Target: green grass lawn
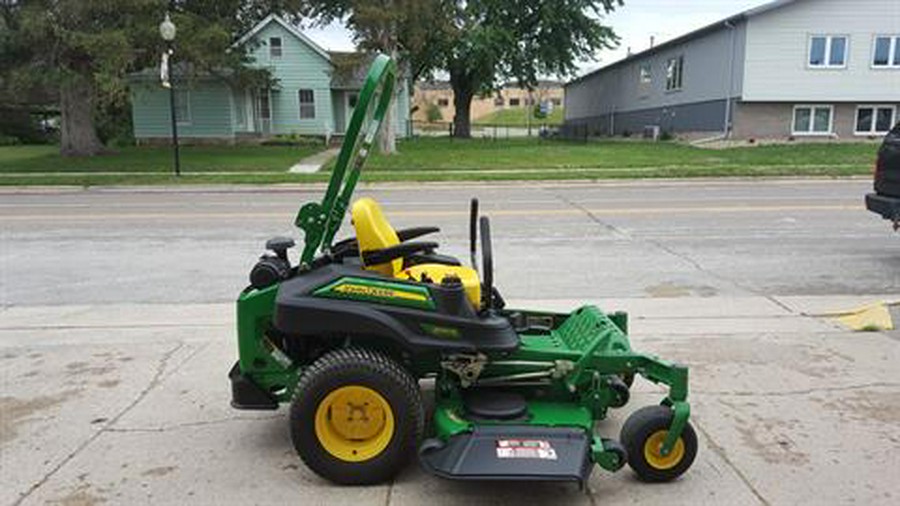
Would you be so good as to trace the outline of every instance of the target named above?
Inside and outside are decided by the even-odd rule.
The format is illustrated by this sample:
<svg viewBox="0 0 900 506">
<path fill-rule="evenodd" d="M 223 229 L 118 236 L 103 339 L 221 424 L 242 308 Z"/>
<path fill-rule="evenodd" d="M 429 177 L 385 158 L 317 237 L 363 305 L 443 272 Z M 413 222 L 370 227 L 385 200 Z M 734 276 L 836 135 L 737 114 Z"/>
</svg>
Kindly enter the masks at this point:
<svg viewBox="0 0 900 506">
<path fill-rule="evenodd" d="M 878 146 L 873 143 L 828 143 L 777 145 L 712 150 L 671 142 L 655 143 L 615 140 L 580 143 L 540 139 L 458 140 L 423 137 L 399 142 L 397 155 L 373 154 L 361 179 L 367 181 L 533 180 L 745 176 L 841 176 L 870 174 Z M 79 159 L 61 158 L 52 146 L 0 147 L 0 185 L 50 184 L 92 185 L 111 184 L 268 183 L 319 182 L 328 180 L 330 166 L 318 174 L 291 174 L 286 171 L 291 164 L 320 148 L 248 146 L 232 147 L 186 147 L 183 153 L 183 177 L 177 179 L 172 176 L 171 148 L 127 148 L 114 155 Z"/>
<path fill-rule="evenodd" d="M 743 147 L 717 150 L 700 148 L 673 142 L 647 142 L 618 140 L 578 143 L 554 140 L 522 139 L 474 139 L 466 141 L 424 137 L 399 143 L 398 154 L 387 156 L 376 154 L 371 158 L 367 167 L 373 171 L 470 170 L 548 170 L 565 171 L 569 169 L 646 169 L 652 173 L 667 169 L 699 169 L 752 174 L 757 170 L 772 168 L 796 169 L 798 174 L 831 172 L 859 174 L 870 172 L 878 146 L 871 143 L 821 143 Z"/>
<path fill-rule="evenodd" d="M 526 108 L 508 108 L 497 111 L 473 121 L 477 125 L 491 125 L 521 127 L 527 127 L 528 122 Z M 532 113 L 531 124 L 536 127 L 542 124 L 553 125 L 559 125 L 563 123 L 564 117 L 564 110 L 560 107 L 555 108 L 551 114 L 545 119 L 536 118 L 533 113 L 533 106 L 527 108 Z"/>
<path fill-rule="evenodd" d="M 121 148 L 110 154 L 92 157 L 60 157 L 57 146 L 12 146 L 0 147 L 0 173 L 25 173 L 48 172 L 60 173 L 85 172 L 148 172 L 165 174 L 173 171 L 173 152 L 171 147 L 131 147 Z M 281 146 L 183 146 L 180 151 L 182 171 L 186 173 L 207 172 L 283 172 L 302 158 L 322 150 L 320 146 L 285 147 Z"/>
</svg>

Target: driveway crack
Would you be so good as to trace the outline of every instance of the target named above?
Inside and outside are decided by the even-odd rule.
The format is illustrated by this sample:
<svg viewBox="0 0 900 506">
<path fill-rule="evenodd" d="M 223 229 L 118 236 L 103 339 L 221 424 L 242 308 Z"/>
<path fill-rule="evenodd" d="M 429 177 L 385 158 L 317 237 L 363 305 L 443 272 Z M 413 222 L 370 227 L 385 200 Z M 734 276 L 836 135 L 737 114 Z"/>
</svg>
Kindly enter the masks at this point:
<svg viewBox="0 0 900 506">
<path fill-rule="evenodd" d="M 109 430 L 113 425 L 138 404 L 162 381 L 167 364 L 171 359 L 186 343 L 180 342 L 172 348 L 164 353 L 158 364 L 153 376 L 147 385 L 128 405 L 79 445 L 26 491 L 12 504 L 18 506 L 24 502 L 27 498 L 51 479 L 59 471 L 70 462 L 101 435 Z M 183 361 L 178 364 L 179 368 L 184 362 Z"/>
<path fill-rule="evenodd" d="M 771 504 L 750 481 L 746 475 L 734 464 L 728 456 L 723 447 L 719 445 L 703 427 L 698 424 L 696 420 L 691 420 L 694 426 L 705 438 L 708 442 L 710 449 L 724 461 L 728 467 L 732 469 L 741 481 L 757 499 L 762 505 L 767 506 Z"/>
</svg>

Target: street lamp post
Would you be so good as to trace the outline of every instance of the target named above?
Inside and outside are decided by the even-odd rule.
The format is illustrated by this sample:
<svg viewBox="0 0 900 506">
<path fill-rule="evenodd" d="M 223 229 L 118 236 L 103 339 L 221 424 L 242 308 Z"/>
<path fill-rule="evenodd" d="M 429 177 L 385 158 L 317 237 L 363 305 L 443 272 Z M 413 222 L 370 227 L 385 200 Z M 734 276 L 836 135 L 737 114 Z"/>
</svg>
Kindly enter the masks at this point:
<svg viewBox="0 0 900 506">
<path fill-rule="evenodd" d="M 161 36 L 166 43 L 166 55 L 163 59 L 163 64 L 167 68 L 164 70 L 165 78 L 162 85 L 169 87 L 170 97 L 170 107 L 171 125 L 174 153 L 175 173 L 176 177 L 180 176 L 180 159 L 176 112 L 174 80 L 174 73 L 172 63 L 172 57 L 174 53 L 174 42 L 176 34 L 176 25 L 171 21 L 168 11 L 164 20 L 159 26 L 159 31 Z"/>
</svg>

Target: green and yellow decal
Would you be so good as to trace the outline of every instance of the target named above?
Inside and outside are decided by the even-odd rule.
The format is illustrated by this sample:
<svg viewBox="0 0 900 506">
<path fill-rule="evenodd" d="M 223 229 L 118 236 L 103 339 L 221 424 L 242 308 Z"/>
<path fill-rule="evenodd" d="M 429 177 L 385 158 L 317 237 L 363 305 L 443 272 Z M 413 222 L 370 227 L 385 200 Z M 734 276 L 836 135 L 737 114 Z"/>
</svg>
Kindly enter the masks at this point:
<svg viewBox="0 0 900 506">
<path fill-rule="evenodd" d="M 435 306 L 427 287 L 361 278 L 345 277 L 315 290 L 313 295 L 319 297 L 370 302 L 421 309 L 434 310 Z"/>
</svg>

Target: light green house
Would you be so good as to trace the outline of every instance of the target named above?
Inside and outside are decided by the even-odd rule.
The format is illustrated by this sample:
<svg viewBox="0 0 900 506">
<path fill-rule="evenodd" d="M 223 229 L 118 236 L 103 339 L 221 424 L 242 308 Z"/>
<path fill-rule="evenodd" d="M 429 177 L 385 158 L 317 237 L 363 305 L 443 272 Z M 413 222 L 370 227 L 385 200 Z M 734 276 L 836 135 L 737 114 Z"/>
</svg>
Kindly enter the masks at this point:
<svg viewBox="0 0 900 506">
<path fill-rule="evenodd" d="M 282 134 L 340 136 L 346 129 L 366 68 L 337 71 L 336 61 L 348 55 L 325 51 L 288 22 L 276 15 L 270 15 L 237 41 L 234 48 L 250 47 L 256 65 L 270 69 L 278 84 L 270 89 L 237 89 L 222 79 L 210 76 L 176 84 L 176 114 L 179 138 L 197 142 L 232 142 L 244 139 L 264 138 Z M 130 85 L 134 134 L 138 143 L 168 142 L 171 138 L 171 123 L 169 90 L 161 86 L 157 69 L 131 74 Z M 398 137 L 405 137 L 411 129 L 410 116 L 409 84 L 403 79 L 398 79 L 398 90 L 392 122 Z"/>
</svg>

